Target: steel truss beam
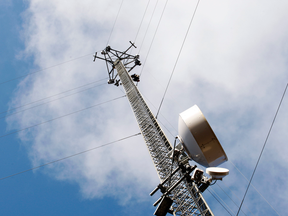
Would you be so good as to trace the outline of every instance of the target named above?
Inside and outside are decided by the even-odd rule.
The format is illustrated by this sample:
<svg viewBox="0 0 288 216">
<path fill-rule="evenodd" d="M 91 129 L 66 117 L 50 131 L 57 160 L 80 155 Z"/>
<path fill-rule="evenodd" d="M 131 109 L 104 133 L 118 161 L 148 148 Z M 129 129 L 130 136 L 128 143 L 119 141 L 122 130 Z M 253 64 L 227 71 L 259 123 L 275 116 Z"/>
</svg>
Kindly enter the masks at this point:
<svg viewBox="0 0 288 216">
<path fill-rule="evenodd" d="M 95 53 L 94 60 L 98 58 L 106 61 L 107 65 L 110 64 L 112 69 L 108 69 L 109 79 L 114 79 L 118 75 L 120 79 L 117 83 L 120 81 L 124 88 L 128 99 L 136 119 L 154 165 L 160 180 L 164 188 L 173 188 L 173 189 L 167 196 L 174 201 L 171 207 L 174 215 L 191 216 L 189 215 L 213 216 L 213 214 L 195 183 L 188 180 L 187 175 L 190 177 L 185 170 L 179 168 L 177 163 L 172 164 L 171 156 L 172 147 L 160 126 L 152 113 L 143 98 L 128 72 L 132 70 L 137 65 L 141 65 L 138 60 L 139 56 L 132 56 L 126 53 L 133 46 L 135 45 L 130 42 L 131 46 L 124 52 L 117 51 L 108 47 L 102 51 L 104 58 L 98 57 Z M 135 65 L 131 67 L 129 71 L 127 71 L 126 67 L 131 61 L 135 61 Z M 175 174 L 171 176 L 171 167 L 175 172 Z M 117 69 L 117 75 L 114 74 L 114 69 Z M 127 61 L 123 65 L 122 61 Z M 183 178 L 183 181 L 178 181 Z M 166 180 L 170 177 L 169 181 Z M 112 76 L 112 72 L 113 70 L 113 78 Z M 173 185 L 177 186 L 174 188 Z"/>
</svg>

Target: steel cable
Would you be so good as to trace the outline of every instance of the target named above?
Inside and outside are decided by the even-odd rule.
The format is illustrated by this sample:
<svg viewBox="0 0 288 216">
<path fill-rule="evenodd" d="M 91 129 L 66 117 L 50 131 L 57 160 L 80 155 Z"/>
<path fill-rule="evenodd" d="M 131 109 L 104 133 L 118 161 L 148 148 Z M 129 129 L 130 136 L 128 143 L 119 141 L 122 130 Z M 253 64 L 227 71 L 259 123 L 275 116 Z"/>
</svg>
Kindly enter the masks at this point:
<svg viewBox="0 0 288 216">
<path fill-rule="evenodd" d="M 126 97 L 126 95 L 119 97 L 97 104 L 81 109 L 64 115 L 58 117 L 42 122 L 41 122 L 37 124 L 20 129 L 12 132 L 1 135 L 0 138 L 13 134 L 18 132 L 23 131 L 27 129 L 35 127 L 52 121 L 57 120 L 64 117 L 69 116 L 73 114 L 75 114 L 91 108 L 93 108 L 97 106 L 103 105 L 103 104 L 111 102 L 119 99 L 122 98 Z"/>
<path fill-rule="evenodd" d="M 118 142 L 125 140 L 132 137 L 140 135 L 142 133 L 138 133 L 136 134 L 119 139 L 115 141 L 104 144 L 96 147 L 79 152 L 72 155 L 67 156 L 50 162 L 34 167 L 17 173 L 11 174 L 11 175 L 0 178 L 0 180 L 3 180 L 17 175 L 22 174 L 26 172 L 30 171 L 46 166 L 60 161 L 65 160 L 72 157 L 89 152 L 90 151 L 98 149 L 115 143 Z"/>
<path fill-rule="evenodd" d="M 31 107 L 17 111 L 13 113 L 11 113 L 1 117 L 0 118 L 1 119 L 14 115 L 19 114 L 17 113 L 21 113 L 23 112 L 40 106 L 48 104 L 55 101 L 60 100 L 64 98 L 72 96 L 76 94 L 78 94 L 91 89 L 97 87 L 102 86 L 107 84 L 105 83 L 103 84 L 101 84 L 88 88 L 72 93 L 55 99 L 41 103 Z"/>
<path fill-rule="evenodd" d="M 81 86 L 77 87 L 67 90 L 64 91 L 53 95 L 48 96 L 44 98 L 39 99 L 25 104 L 20 106 L 11 108 L 7 110 L 0 112 L 0 114 L 6 113 L 23 107 L 39 102 L 56 96 L 72 91 L 77 89 L 82 88 L 89 85 L 102 81 L 108 79 L 106 78 L 104 79 L 103 79 L 89 83 Z M 97 86 L 95 86 L 91 87 L 92 88 Z M 89 89 L 90 89 L 90 88 L 86 88 Z M 1 116 L 0 118 L 2 118 Z"/>
<path fill-rule="evenodd" d="M 168 0 L 166 0 L 165 4 L 163 9 L 159 20 L 155 31 L 151 42 L 148 50 L 147 57 L 145 60 L 145 62 L 144 62 L 139 76 L 141 76 L 142 72 L 144 68 L 145 64 L 146 63 L 149 56 L 150 51 L 153 44 L 154 40 L 159 28 L 160 24 L 162 20 L 163 15 L 165 11 L 167 3 L 168 3 Z M 154 15 L 154 12 L 158 3 L 158 0 L 157 0 L 152 16 Z M 139 52 L 140 52 L 142 45 L 141 43 L 141 46 L 139 50 Z M 150 21 L 149 23 L 148 27 L 149 29 Z M 146 37 L 146 32 L 145 35 Z M 151 18 L 152 20 L 152 17 Z M 144 42 L 144 39 L 143 40 Z"/>
<path fill-rule="evenodd" d="M 207 190 L 216 200 L 216 202 L 217 200 L 219 204 L 232 216 L 232 215 L 228 210 L 217 198 L 218 197 L 214 197 L 216 196 L 208 189 Z M 219 197 L 217 194 L 216 195 Z"/>
<path fill-rule="evenodd" d="M 136 42 L 138 35 L 142 25 L 144 19 L 146 15 L 147 10 L 150 3 L 150 0 L 149 0 L 146 6 L 145 11 L 143 15 L 139 26 L 137 31 L 136 36 L 134 40 L 134 44 Z"/>
<path fill-rule="evenodd" d="M 279 104 L 276 112 L 272 122 L 269 130 L 264 143 L 259 156 L 256 164 L 251 177 L 250 179 L 244 195 L 239 208 L 237 213 L 236 216 L 238 216 L 239 213 L 241 209 L 243 203 L 245 199 L 246 195 L 248 191 L 253 178 L 257 168 L 262 155 L 264 150 L 267 143 L 267 141 L 269 137 L 274 124 L 280 108 L 284 97 L 288 86 L 288 83 L 287 83 L 284 91 Z M 277 212 L 274 208 L 275 212 Z M 277 214 L 279 215 L 278 212 Z"/>
<path fill-rule="evenodd" d="M 120 11 L 121 11 L 122 5 L 124 1 L 125 0 L 122 0 L 122 1 L 118 10 L 118 12 L 113 25 L 112 29 L 108 38 L 108 40 L 106 46 L 108 46 L 111 36 L 115 27 L 116 22 L 117 22 Z"/>
<path fill-rule="evenodd" d="M 158 115 L 160 110 L 166 94 L 171 81 L 173 75 L 177 64 L 183 48 L 188 34 L 192 23 L 194 19 L 194 17 L 196 13 L 200 0 L 198 0 L 197 4 L 195 8 L 192 16 L 187 30 L 183 41 L 179 52 L 175 63 L 171 74 L 166 88 L 163 96 L 158 109 L 157 113 L 155 117 L 157 120 Z"/>
<path fill-rule="evenodd" d="M 8 80 L 1 82 L 0 85 L 6 83 L 19 79 L 25 77 L 41 72 L 43 72 L 44 71 L 52 68 L 55 67 L 71 62 L 87 56 L 89 55 L 90 56 L 94 53 L 90 54 L 92 53 L 82 56 L 69 60 L 63 62 L 49 67 L 42 69 L 39 70 L 34 72 L 28 73 L 24 75 Z"/>
</svg>

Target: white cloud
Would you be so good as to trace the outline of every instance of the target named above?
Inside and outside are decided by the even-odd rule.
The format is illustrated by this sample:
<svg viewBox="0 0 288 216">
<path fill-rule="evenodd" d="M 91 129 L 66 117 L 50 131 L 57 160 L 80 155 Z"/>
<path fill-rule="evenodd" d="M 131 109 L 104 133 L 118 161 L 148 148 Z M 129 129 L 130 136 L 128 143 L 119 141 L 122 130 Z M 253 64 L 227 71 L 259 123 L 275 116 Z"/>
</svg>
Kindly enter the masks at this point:
<svg viewBox="0 0 288 216">
<path fill-rule="evenodd" d="M 198 104 L 214 129 L 230 159 L 249 177 L 254 167 L 288 78 L 287 72 L 287 43 L 288 29 L 286 25 L 287 16 L 286 9 L 288 4 L 283 1 L 237 1 L 233 3 L 224 1 L 201 1 L 160 112 L 177 129 L 178 114 L 193 105 Z M 104 48 L 106 44 L 121 2 L 109 1 L 42 1 L 30 0 L 30 6 L 25 15 L 26 23 L 24 30 L 26 47 L 25 55 L 32 55 L 35 59 L 35 65 L 42 69 Z M 58 179 L 78 182 L 84 196 L 90 198 L 107 196 L 120 197 L 124 192 L 130 198 L 146 199 L 145 194 L 158 183 L 157 176 L 142 139 L 138 137 L 59 163 L 49 167 L 50 175 Z M 25 141 L 34 165 L 57 159 L 64 156 L 133 134 L 139 130 L 127 101 L 125 98 L 22 132 L 19 138 Z M 140 54 L 141 60 L 147 59 L 139 88 L 152 104 L 148 102 L 155 114 L 156 110 L 152 105 L 158 106 L 173 67 L 195 6 L 197 1 L 189 3 L 185 1 L 169 2 L 148 58 L 146 55 L 165 1 L 160 1 Z M 26 78 L 19 86 L 11 105 L 19 105 L 101 79 L 106 76 L 105 62 L 92 63 L 92 57 L 76 60 Z M 286 147 L 287 137 L 285 133 L 287 128 L 286 101 L 281 109 L 254 180 L 254 185 L 278 210 L 286 204 L 288 198 L 281 196 L 287 191 L 287 184 L 279 167 L 287 169 Z M 107 85 L 85 93 L 72 96 L 26 112 L 21 115 L 8 117 L 9 128 L 21 128 L 123 95 L 116 87 Z M 135 38 L 147 1 L 131 1 L 125 0 L 109 42 L 113 48 L 124 50 L 128 45 L 128 41 Z M 222 165 L 231 168 L 231 174 L 225 180 L 241 199 L 247 183 L 229 163 Z M 149 21 L 154 5 L 151 3 L 136 42 L 140 45 Z M 252 188 L 245 204 L 250 202 L 254 198 L 259 199 L 259 216 L 264 203 Z M 215 214 L 224 210 L 207 194 L 208 203 L 213 206 Z M 165 123 L 174 136 L 177 132 L 169 124 Z M 248 205 L 254 214 L 258 215 L 254 206 Z M 262 174 L 268 172 L 273 173 L 268 177 Z M 160 115 L 158 120 L 167 121 Z M 147 191 L 139 197 L 141 190 Z M 141 67 L 134 71 L 140 73 Z M 230 201 L 224 194 L 223 199 Z M 271 187 L 273 181 L 278 182 Z M 285 186 L 279 188 L 278 183 Z M 173 137 L 166 131 L 168 137 Z M 131 184 L 136 187 L 126 187 Z M 274 167 L 273 171 L 267 167 Z"/>
</svg>

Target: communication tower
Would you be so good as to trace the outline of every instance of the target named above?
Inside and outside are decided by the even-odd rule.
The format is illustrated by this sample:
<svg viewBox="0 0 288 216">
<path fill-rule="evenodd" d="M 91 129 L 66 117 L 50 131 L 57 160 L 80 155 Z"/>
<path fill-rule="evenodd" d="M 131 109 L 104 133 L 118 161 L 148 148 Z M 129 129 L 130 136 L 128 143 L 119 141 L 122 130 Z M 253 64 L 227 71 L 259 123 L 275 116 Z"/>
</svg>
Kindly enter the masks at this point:
<svg viewBox="0 0 288 216">
<path fill-rule="evenodd" d="M 157 207 L 154 214 L 158 216 L 164 216 L 168 213 L 175 215 L 192 215 L 211 216 L 214 215 L 201 194 L 208 188 L 212 181 L 220 180 L 229 173 L 229 170 L 222 168 L 217 168 L 218 165 L 228 160 L 226 155 L 213 131 L 201 111 L 196 105 L 185 111 L 180 114 L 179 119 L 178 131 L 179 135 L 174 139 L 174 146 L 171 145 L 157 121 L 147 105 L 134 82 L 140 82 L 139 75 L 135 74 L 129 75 L 129 72 L 135 67 L 141 65 L 138 54 L 134 56 L 127 53 L 131 48 L 136 46 L 130 41 L 131 46 L 123 52 L 113 49 L 108 46 L 101 52 L 102 56 L 94 55 L 94 62 L 97 58 L 106 61 L 109 79 L 107 84 L 113 84 L 117 86 L 122 85 L 125 91 L 148 149 L 150 155 L 160 180 L 160 184 L 150 193 L 151 196 L 159 190 L 162 192 L 162 196 L 153 204 Z M 207 179 L 203 171 L 189 164 L 189 160 L 193 160 L 202 165 L 208 167 L 205 172 L 212 177 Z"/>
</svg>

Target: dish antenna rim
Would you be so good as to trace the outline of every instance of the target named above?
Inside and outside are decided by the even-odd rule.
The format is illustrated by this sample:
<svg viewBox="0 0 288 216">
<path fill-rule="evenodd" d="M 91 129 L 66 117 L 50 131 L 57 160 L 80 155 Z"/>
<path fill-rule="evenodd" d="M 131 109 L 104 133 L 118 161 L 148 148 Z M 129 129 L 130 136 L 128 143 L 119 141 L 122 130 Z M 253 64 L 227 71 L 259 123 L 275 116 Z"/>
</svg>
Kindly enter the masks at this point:
<svg viewBox="0 0 288 216">
<path fill-rule="evenodd" d="M 223 148 L 211 127 L 204 115 L 198 106 L 194 105 L 188 109 L 183 112 L 179 114 L 178 129 L 178 139 L 182 144 L 185 150 L 191 159 L 205 167 L 215 167 L 228 160 L 228 158 Z"/>
</svg>

